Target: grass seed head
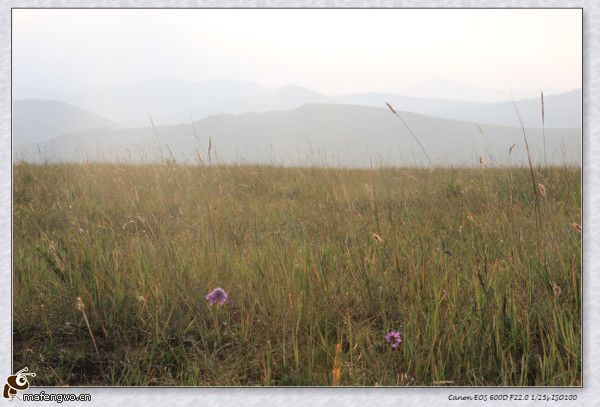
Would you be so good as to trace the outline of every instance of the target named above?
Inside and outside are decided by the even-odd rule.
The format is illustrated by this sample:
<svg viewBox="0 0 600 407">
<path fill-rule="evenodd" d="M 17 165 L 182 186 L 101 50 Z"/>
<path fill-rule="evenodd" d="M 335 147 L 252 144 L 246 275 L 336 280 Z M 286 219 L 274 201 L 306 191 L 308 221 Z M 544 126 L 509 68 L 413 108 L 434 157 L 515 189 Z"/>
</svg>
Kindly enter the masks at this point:
<svg viewBox="0 0 600 407">
<path fill-rule="evenodd" d="M 396 115 L 398 115 L 398 114 L 392 106 L 387 101 L 386 104 L 390 111 Z"/>
<path fill-rule="evenodd" d="M 553 288 L 554 289 L 554 293 L 555 299 L 558 299 L 562 292 L 562 290 L 559 286 L 555 284 Z"/>
<path fill-rule="evenodd" d="M 85 305 L 82 299 L 83 298 L 79 296 L 78 298 L 77 296 L 77 309 L 82 312 L 84 311 L 85 307 Z"/>
<path fill-rule="evenodd" d="M 376 242 L 377 241 L 379 243 L 384 243 L 384 239 L 381 236 L 374 232 L 372 232 L 372 236 Z"/>
</svg>

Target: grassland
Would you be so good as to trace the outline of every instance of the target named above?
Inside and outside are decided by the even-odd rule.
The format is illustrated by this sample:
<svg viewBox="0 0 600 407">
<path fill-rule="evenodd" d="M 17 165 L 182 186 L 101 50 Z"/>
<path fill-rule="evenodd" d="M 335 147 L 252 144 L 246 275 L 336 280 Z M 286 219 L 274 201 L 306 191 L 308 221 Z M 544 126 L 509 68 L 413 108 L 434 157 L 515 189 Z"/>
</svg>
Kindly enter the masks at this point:
<svg viewBox="0 0 600 407">
<path fill-rule="evenodd" d="M 15 370 L 25 366 L 37 374 L 34 385 L 483 385 L 581 385 L 581 235 L 575 224 L 581 224 L 580 168 L 535 168 L 535 185 L 527 168 L 417 169 L 380 169 L 366 170 L 238 166 L 118 165 L 40 165 L 16 164 L 13 177 L 13 260 L 14 352 Z M 209 307 L 203 296 L 218 285 L 229 293 L 228 304 Z M 400 330 L 404 341 L 395 351 L 382 339 L 389 330 Z"/>
</svg>

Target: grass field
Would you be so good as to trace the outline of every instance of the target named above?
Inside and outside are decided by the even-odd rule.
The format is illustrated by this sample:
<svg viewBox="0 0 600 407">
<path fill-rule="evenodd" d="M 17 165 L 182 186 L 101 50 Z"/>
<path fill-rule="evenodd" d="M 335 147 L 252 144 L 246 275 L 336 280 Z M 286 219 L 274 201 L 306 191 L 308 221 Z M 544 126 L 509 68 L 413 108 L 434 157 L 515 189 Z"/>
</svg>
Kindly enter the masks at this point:
<svg viewBox="0 0 600 407">
<path fill-rule="evenodd" d="M 242 166 L 213 166 L 74 164 L 41 165 L 15 164 L 13 178 L 13 286 L 15 371 L 25 366 L 37 374 L 32 385 L 387 385 L 522 385 L 575 386 L 581 384 L 581 169 L 568 167 L 536 168 L 533 182 L 529 168 L 413 169 L 378 168 L 373 170 Z M 230 295 L 227 304 L 209 306 L 204 296 L 215 287 L 221 287 Z M 392 329 L 401 332 L 403 342 L 394 350 L 383 338 Z"/>
</svg>

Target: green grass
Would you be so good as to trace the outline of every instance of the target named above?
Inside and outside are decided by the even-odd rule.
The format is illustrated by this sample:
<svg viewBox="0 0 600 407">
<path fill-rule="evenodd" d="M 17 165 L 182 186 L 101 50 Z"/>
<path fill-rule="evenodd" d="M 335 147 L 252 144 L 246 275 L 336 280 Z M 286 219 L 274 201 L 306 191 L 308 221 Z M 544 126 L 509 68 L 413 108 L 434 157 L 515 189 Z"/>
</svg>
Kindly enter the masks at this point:
<svg viewBox="0 0 600 407">
<path fill-rule="evenodd" d="M 547 192 L 540 200 L 538 219 L 529 169 L 389 169 L 362 170 L 244 166 L 185 167 L 171 164 L 136 166 L 100 164 L 14 165 L 14 275 L 13 282 L 15 370 L 25 366 L 37 374 L 33 385 L 331 385 L 336 344 L 340 343 L 341 385 L 433 385 L 443 383 L 458 385 L 519 385 L 576 386 L 581 384 L 581 234 L 570 224 L 581 223 L 580 168 L 536 168 L 536 182 L 544 184 Z M 229 293 L 229 303 L 210 308 L 202 296 L 219 285 Z M 404 343 L 392 351 L 382 338 L 391 329 L 402 331 Z M 82 313 L 76 306 L 81 296 L 98 349 L 96 353 Z"/>
</svg>

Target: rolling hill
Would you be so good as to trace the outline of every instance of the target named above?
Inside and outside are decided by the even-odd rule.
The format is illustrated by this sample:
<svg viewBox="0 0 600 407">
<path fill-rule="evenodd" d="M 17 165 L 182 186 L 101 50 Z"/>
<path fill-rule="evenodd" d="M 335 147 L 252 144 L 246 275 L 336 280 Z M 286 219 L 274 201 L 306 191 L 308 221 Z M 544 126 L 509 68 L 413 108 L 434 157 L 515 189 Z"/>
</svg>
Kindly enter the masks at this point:
<svg viewBox="0 0 600 407">
<path fill-rule="evenodd" d="M 578 89 L 569 92 L 544 96 L 545 124 L 546 128 L 571 128 L 582 127 L 582 90 Z M 512 101 L 501 102 L 468 106 L 457 106 L 437 112 L 439 116 L 453 119 L 514 126 L 519 126 L 519 122 L 515 112 L 515 108 Z M 515 102 L 524 124 L 527 127 L 542 127 L 541 112 L 541 98 L 530 99 L 522 99 Z"/>
<path fill-rule="evenodd" d="M 419 98 L 387 93 L 365 93 L 335 96 L 336 100 L 341 103 L 379 107 L 383 106 L 385 102 L 390 102 L 396 109 L 462 121 L 510 126 L 519 126 L 518 118 L 512 101 L 490 103 L 447 99 Z M 582 92 L 580 88 L 569 92 L 559 94 L 545 95 L 544 99 L 545 111 L 545 127 L 550 128 L 581 128 L 582 112 L 581 102 Z M 528 99 L 523 99 L 515 101 L 520 114 L 526 127 L 542 127 L 541 114 L 541 102 L 539 97 Z"/>
<path fill-rule="evenodd" d="M 334 98 L 337 102 L 345 104 L 378 107 L 383 107 L 385 102 L 392 104 L 395 109 L 427 115 L 435 116 L 445 111 L 452 109 L 467 108 L 481 104 L 480 102 L 476 102 L 448 99 L 414 97 L 391 93 L 378 93 L 359 93 L 334 96 Z"/>
<path fill-rule="evenodd" d="M 13 141 L 15 145 L 24 145 L 49 140 L 61 134 L 77 132 L 94 128 L 120 128 L 122 125 L 93 113 L 63 102 L 52 100 L 25 99 L 13 101 Z"/>
<path fill-rule="evenodd" d="M 150 126 L 150 116 L 155 124 L 168 124 L 189 123 L 193 120 L 199 120 L 211 114 L 253 112 L 293 109 L 307 103 L 335 103 L 330 98 L 303 87 L 291 85 L 276 88 L 266 87 L 252 82 L 229 80 L 220 80 L 197 82 L 167 79 L 149 81 L 127 85 L 91 88 L 67 94 L 63 96 L 67 102 L 133 127 Z"/>
<path fill-rule="evenodd" d="M 471 93 L 458 89 L 454 98 L 413 97 L 394 93 L 355 93 L 331 97 L 301 86 L 289 85 L 278 87 L 266 87 L 253 82 L 230 80 L 219 80 L 196 82 L 168 79 L 163 79 L 118 86 L 89 88 L 76 91 L 63 90 L 58 99 L 131 127 L 150 127 L 151 121 L 158 125 L 188 123 L 216 114 L 236 114 L 248 112 L 264 112 L 294 109 L 306 104 L 317 103 L 359 105 L 382 108 L 387 101 L 399 110 L 463 121 L 511 126 L 519 126 L 512 101 L 488 102 L 465 100 Z M 547 128 L 570 128 L 581 127 L 582 110 L 581 101 L 581 88 L 570 92 L 559 94 L 547 94 L 545 98 L 545 122 Z M 515 101 L 526 127 L 542 127 L 540 97 Z"/>
<path fill-rule="evenodd" d="M 15 158 L 24 160 L 71 161 L 149 161 L 173 158 L 179 162 L 207 161 L 210 140 L 212 162 L 229 163 L 260 163 L 290 165 L 333 165 L 357 167 L 366 167 L 372 164 L 397 165 L 423 165 L 427 162 L 422 152 L 400 120 L 386 109 L 362 106 L 334 104 L 309 104 L 292 110 L 252 113 L 215 115 L 189 124 L 157 126 L 155 130 L 150 127 L 127 129 L 95 129 L 84 132 L 61 135 L 54 140 L 15 150 Z M 478 165 L 481 155 L 486 164 L 504 164 L 525 165 L 526 157 L 521 128 L 451 120 L 400 111 L 402 117 L 418 137 L 436 165 Z M 556 164 L 575 164 L 581 161 L 581 129 L 546 129 L 546 146 L 548 162 Z M 542 129 L 526 129 L 534 162 L 539 163 L 544 160 Z M 509 147 L 514 146 L 509 155 Z"/>
</svg>

